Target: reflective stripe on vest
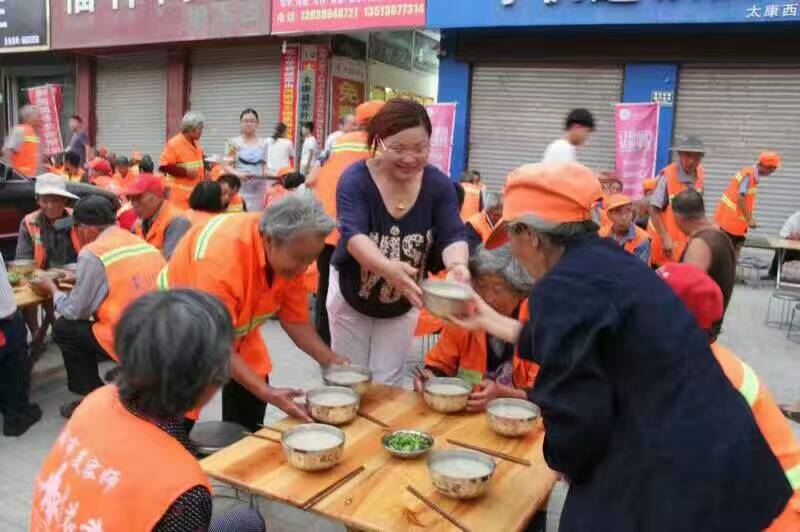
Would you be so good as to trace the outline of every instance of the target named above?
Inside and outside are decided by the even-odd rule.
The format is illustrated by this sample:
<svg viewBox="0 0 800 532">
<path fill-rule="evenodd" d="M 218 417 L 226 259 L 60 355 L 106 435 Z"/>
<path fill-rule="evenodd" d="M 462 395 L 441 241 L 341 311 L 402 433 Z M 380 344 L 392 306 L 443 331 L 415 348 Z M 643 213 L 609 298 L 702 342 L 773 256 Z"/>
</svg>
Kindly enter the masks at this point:
<svg viewBox="0 0 800 532">
<path fill-rule="evenodd" d="M 733 201 L 724 193 L 721 198 L 722 203 L 727 207 L 735 211 L 737 219 L 741 221 L 746 221 L 745 216 L 741 215 L 737 204 Z"/>
<path fill-rule="evenodd" d="M 181 184 L 179 178 L 174 178 L 171 176 L 166 176 L 165 180 L 169 185 L 169 187 L 186 191 L 191 192 L 195 189 L 194 185 L 185 185 Z"/>
<path fill-rule="evenodd" d="M 797 491 L 796 490 L 800 489 L 800 464 L 790 469 L 785 472 L 786 477 L 790 484 L 793 490 Z"/>
<path fill-rule="evenodd" d="M 243 337 L 247 335 L 250 331 L 260 326 L 268 321 L 273 317 L 277 315 L 279 309 L 274 312 L 267 314 L 256 316 L 253 317 L 248 324 L 240 327 L 235 328 L 234 331 L 236 337 Z"/>
<path fill-rule="evenodd" d="M 159 253 L 159 250 L 150 244 L 140 244 L 142 245 L 137 245 L 122 247 L 106 253 L 99 257 L 102 263 L 107 267 L 121 260 L 149 253 Z"/>
<path fill-rule="evenodd" d="M 758 378 L 750 366 L 742 361 L 740 361 L 743 371 L 743 375 L 742 382 L 738 390 L 745 399 L 750 407 L 752 408 L 758 398 L 759 388 L 760 387 Z"/>
<path fill-rule="evenodd" d="M 31 142 L 37 144 L 41 143 L 40 142 L 40 139 L 36 136 L 24 136 L 23 139 L 26 142 Z"/>
<path fill-rule="evenodd" d="M 204 164 L 202 160 L 201 160 L 196 161 L 182 162 L 177 163 L 177 166 L 182 167 L 180 168 L 193 169 L 198 168 L 203 166 L 203 164 Z"/>
<path fill-rule="evenodd" d="M 157 290 L 161 291 L 165 291 L 169 290 L 168 273 L 168 264 L 159 273 L 157 279 Z"/>
<path fill-rule="evenodd" d="M 344 143 L 342 144 L 335 144 L 330 150 L 331 153 L 353 152 L 356 153 L 371 153 L 371 152 L 364 143 Z"/>
<path fill-rule="evenodd" d="M 199 235 L 195 247 L 194 259 L 198 260 L 203 258 L 206 252 L 212 235 L 231 215 L 229 214 L 224 214 L 212 218 L 206 225 Z"/>
</svg>

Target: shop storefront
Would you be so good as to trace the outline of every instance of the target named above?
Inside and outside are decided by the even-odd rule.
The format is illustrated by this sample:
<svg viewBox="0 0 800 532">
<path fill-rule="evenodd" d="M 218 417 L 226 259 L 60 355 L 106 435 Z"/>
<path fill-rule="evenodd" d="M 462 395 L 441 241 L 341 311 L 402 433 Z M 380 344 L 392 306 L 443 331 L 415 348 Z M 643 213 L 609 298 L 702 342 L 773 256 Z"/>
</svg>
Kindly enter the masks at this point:
<svg viewBox="0 0 800 532">
<path fill-rule="evenodd" d="M 561 135 L 565 114 L 573 107 L 589 107 L 599 124 L 588 145 L 579 152 L 579 159 L 599 171 L 615 168 L 614 104 L 622 102 L 661 102 L 658 155 L 658 168 L 670 161 L 669 148 L 675 135 L 695 133 L 703 138 L 709 150 L 704 162 L 707 176 L 706 199 L 711 211 L 730 177 L 743 165 L 752 164 L 760 150 L 775 149 L 784 156 L 784 167 L 759 188 L 759 233 L 773 235 L 800 203 L 800 189 L 795 182 L 800 170 L 800 146 L 794 140 L 800 132 L 800 59 L 797 55 L 799 14 L 797 2 L 707 1 L 696 2 L 644 0 L 620 2 L 515 1 L 510 2 L 469 0 L 455 13 L 445 0 L 428 1 L 428 27 L 443 29 L 439 100 L 459 102 L 453 161 L 454 174 L 466 166 L 478 169 L 495 189 L 501 187 L 506 174 L 517 165 L 539 160 L 548 142 Z"/>
</svg>

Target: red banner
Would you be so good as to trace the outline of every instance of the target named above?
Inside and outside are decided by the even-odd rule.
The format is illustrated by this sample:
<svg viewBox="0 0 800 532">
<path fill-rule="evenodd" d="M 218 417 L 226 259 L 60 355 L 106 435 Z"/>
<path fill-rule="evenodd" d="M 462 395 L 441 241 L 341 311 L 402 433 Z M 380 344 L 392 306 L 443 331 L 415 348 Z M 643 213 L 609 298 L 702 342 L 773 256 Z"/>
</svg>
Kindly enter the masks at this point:
<svg viewBox="0 0 800 532">
<path fill-rule="evenodd" d="M 30 104 L 39 110 L 41 123 L 40 130 L 40 134 L 43 153 L 48 156 L 57 154 L 63 151 L 63 145 L 61 136 L 60 121 L 60 114 L 62 94 L 62 87 L 59 85 L 46 85 L 27 89 L 28 97 Z"/>
<path fill-rule="evenodd" d="M 319 146 L 324 146 L 327 134 L 328 104 L 329 57 L 330 55 L 327 45 L 319 45 L 317 48 L 317 65 L 315 85 L 315 108 L 314 112 L 315 134 Z"/>
<path fill-rule="evenodd" d="M 296 121 L 297 117 L 297 94 L 298 66 L 300 51 L 299 45 L 287 45 L 286 50 L 282 55 L 281 62 L 280 89 L 280 121 L 284 123 L 287 127 L 287 133 L 286 138 L 291 139 L 294 143 Z"/>
<path fill-rule="evenodd" d="M 654 176 L 657 153 L 659 113 L 659 103 L 630 103 L 616 105 L 615 119 L 616 133 L 616 171 L 623 184 L 623 192 L 633 199 L 640 199 L 643 195 L 643 180 Z"/>
<path fill-rule="evenodd" d="M 434 166 L 438 167 L 442 172 L 449 176 L 450 171 L 454 131 L 454 125 L 456 109 L 456 103 L 437 103 L 426 106 L 433 127 L 433 131 L 431 137 L 431 148 L 429 158 L 429 163 Z"/>
<path fill-rule="evenodd" d="M 426 20 L 426 3 L 422 0 L 348 0 L 347 5 L 341 0 L 316 0 L 312 3 L 307 0 L 272 0 L 272 34 L 289 33 L 325 32 L 346 30 L 424 27 Z"/>
<path fill-rule="evenodd" d="M 337 124 L 342 117 L 355 111 L 356 107 L 365 101 L 366 81 L 366 62 L 342 57 L 333 57 L 332 62 L 331 73 L 332 99 L 331 103 L 332 107 L 332 124 Z"/>
</svg>

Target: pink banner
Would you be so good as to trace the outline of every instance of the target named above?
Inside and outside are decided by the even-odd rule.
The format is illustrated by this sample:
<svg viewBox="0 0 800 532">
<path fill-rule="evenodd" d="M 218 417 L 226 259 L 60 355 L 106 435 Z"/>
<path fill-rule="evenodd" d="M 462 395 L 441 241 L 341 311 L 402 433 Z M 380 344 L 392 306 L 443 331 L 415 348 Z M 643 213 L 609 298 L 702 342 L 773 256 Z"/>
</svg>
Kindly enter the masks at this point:
<svg viewBox="0 0 800 532">
<path fill-rule="evenodd" d="M 272 0 L 272 34 L 292 33 L 325 32 L 347 30 L 416 27 L 425 27 L 426 5 L 425 0 L 349 0 L 345 3 L 341 0 L 315 0 L 311 2 L 307 0 Z"/>
<path fill-rule="evenodd" d="M 634 200 L 643 197 L 643 180 L 654 176 L 657 152 L 659 103 L 633 103 L 631 104 L 617 104 L 615 114 L 616 140 L 616 173 L 623 183 L 623 192 Z"/>
<path fill-rule="evenodd" d="M 456 109 L 456 103 L 435 103 L 426 106 L 433 128 L 433 132 L 431 138 L 431 148 L 429 158 L 429 163 L 437 168 L 450 177 L 450 170 L 454 131 L 454 125 Z"/>
<path fill-rule="evenodd" d="M 62 87 L 59 85 L 45 85 L 27 89 L 30 104 L 39 109 L 41 122 L 40 131 L 41 143 L 43 153 L 48 156 L 56 154 L 63 151 L 63 146 L 60 127 L 60 117 L 61 97 Z"/>
</svg>

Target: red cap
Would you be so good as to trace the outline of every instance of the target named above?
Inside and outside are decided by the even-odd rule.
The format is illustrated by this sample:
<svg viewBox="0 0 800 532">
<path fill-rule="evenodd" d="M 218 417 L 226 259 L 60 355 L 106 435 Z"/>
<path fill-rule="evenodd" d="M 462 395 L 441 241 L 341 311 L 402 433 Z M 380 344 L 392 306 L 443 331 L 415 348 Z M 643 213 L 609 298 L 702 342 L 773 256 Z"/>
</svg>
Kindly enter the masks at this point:
<svg viewBox="0 0 800 532">
<path fill-rule="evenodd" d="M 165 185 L 162 179 L 154 174 L 142 173 L 125 189 L 125 196 L 138 196 L 148 192 L 158 195 L 163 195 L 165 189 Z"/>
<path fill-rule="evenodd" d="M 106 159 L 100 157 L 96 157 L 88 163 L 89 168 L 95 171 L 104 175 L 112 175 L 112 168 L 110 164 Z"/>
<path fill-rule="evenodd" d="M 711 330 L 713 324 L 719 321 L 723 315 L 723 295 L 717 283 L 701 269 L 693 264 L 683 263 L 669 263 L 656 271 L 674 291 L 694 316 L 700 327 L 707 331 Z"/>
</svg>

